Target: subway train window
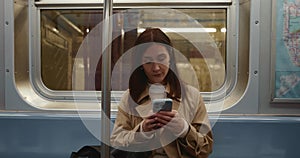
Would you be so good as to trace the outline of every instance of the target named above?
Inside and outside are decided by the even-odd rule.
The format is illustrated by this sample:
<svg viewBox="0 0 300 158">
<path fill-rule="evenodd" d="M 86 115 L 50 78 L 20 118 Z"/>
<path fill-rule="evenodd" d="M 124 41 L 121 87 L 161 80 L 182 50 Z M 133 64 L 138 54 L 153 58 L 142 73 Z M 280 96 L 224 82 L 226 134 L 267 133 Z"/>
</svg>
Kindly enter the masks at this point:
<svg viewBox="0 0 300 158">
<path fill-rule="evenodd" d="M 36 60 L 41 60 L 41 75 L 42 83 L 48 88 L 52 90 L 72 90 L 72 70 L 74 63 L 77 51 L 86 35 L 99 23 L 102 21 L 102 12 L 98 10 L 48 10 L 44 9 L 46 10 L 41 10 L 41 23 L 40 27 L 41 33 L 41 39 L 40 43 L 41 51 L 41 58 Z M 88 62 L 91 58 L 87 55 L 81 58 L 75 60 L 82 62 L 82 67 L 84 71 L 82 75 L 82 83 L 78 83 L 77 89 L 84 90 L 88 89 L 88 78 L 90 78 L 89 70 L 89 66 Z"/>
<path fill-rule="evenodd" d="M 199 82 L 200 91 L 205 92 L 209 92 L 217 90 L 224 84 L 225 78 L 225 72 L 223 72 L 223 61 L 226 62 L 226 9 L 192 9 L 176 9 L 176 12 L 169 9 L 133 9 L 125 10 L 115 9 L 114 14 L 119 17 L 113 19 L 113 33 L 120 35 L 112 41 L 112 68 L 118 60 L 134 43 L 135 39 L 140 32 L 147 27 L 160 27 L 164 29 L 170 37 L 176 49 L 184 55 L 191 63 L 196 73 Z M 79 57 L 77 53 L 85 38 L 102 20 L 103 15 L 102 10 L 50 9 L 42 9 L 41 14 L 40 22 L 41 38 L 40 44 L 41 50 L 40 54 L 41 66 L 41 76 L 42 82 L 47 88 L 58 91 L 63 90 L 69 91 L 72 90 L 100 90 L 100 74 L 95 76 L 97 81 L 93 82 L 95 75 L 102 68 L 95 68 L 95 64 L 91 66 L 92 55 L 87 53 Z M 218 52 L 211 48 L 211 44 L 205 39 L 194 39 L 201 47 L 203 52 L 198 52 L 200 51 L 190 40 L 185 37 L 198 31 L 202 31 L 208 34 L 215 42 Z M 189 18 L 183 19 L 177 19 L 180 15 L 170 15 L 168 20 L 161 17 L 167 17 L 167 15 L 159 16 L 152 16 L 155 11 L 165 14 L 183 14 Z M 210 81 L 210 73 L 218 73 L 218 78 L 213 85 Z M 132 26 L 127 26 L 131 19 L 126 19 L 128 14 L 133 17 L 136 24 Z M 115 90 L 125 90 L 126 86 L 124 82 L 114 83 L 120 86 Z M 163 27 L 167 20 L 173 31 Z M 75 83 L 72 79 L 72 75 L 82 78 Z M 216 53 L 219 53 L 221 61 L 215 61 Z M 78 68 L 77 71 L 73 71 L 75 61 Z M 207 60 L 212 60 L 211 65 L 206 64 Z M 210 72 L 208 67 L 213 67 L 214 71 Z M 194 24 L 199 23 L 198 29 Z M 102 50 L 95 50 L 100 54 Z M 192 38 L 202 38 L 200 36 Z M 177 27 L 179 22 L 181 26 Z M 130 30 L 125 32 L 123 30 Z M 183 67 L 186 65 L 179 65 Z"/>
<path fill-rule="evenodd" d="M 133 68 L 131 53 L 136 39 L 146 28 L 153 27 L 159 28 L 168 35 L 172 42 L 175 53 L 175 59 L 180 79 L 198 88 L 203 95 L 205 101 L 216 101 L 224 99 L 224 95 L 230 93 L 236 84 L 237 76 L 237 65 L 238 51 L 237 44 L 238 20 L 237 11 L 239 6 L 229 1 L 223 2 L 215 1 L 211 3 L 197 2 L 191 2 L 181 5 L 169 2 L 141 3 L 127 3 L 127 1 L 121 1 L 114 4 L 110 18 L 112 38 L 108 46 L 102 46 L 104 40 L 109 40 L 101 34 L 106 31 L 103 26 L 105 22 L 103 18 L 104 11 L 102 3 L 89 1 L 82 3 L 70 1 L 66 2 L 53 0 L 31 1 L 18 0 L 15 4 L 15 32 L 17 31 L 15 38 L 15 78 L 20 94 L 30 101 L 37 100 L 38 107 L 45 108 L 70 109 L 77 108 L 71 103 L 75 100 L 91 102 L 94 98 L 98 102 L 101 97 L 102 54 L 106 48 L 111 48 L 111 79 L 113 100 L 118 102 L 123 92 L 128 88 L 130 72 Z M 58 107 L 55 102 L 63 102 Z M 247 36 L 245 36 L 242 40 L 247 40 Z M 32 94 L 35 97 L 26 97 Z M 247 46 L 242 48 L 246 50 Z M 94 109 L 94 106 L 88 108 Z"/>
</svg>

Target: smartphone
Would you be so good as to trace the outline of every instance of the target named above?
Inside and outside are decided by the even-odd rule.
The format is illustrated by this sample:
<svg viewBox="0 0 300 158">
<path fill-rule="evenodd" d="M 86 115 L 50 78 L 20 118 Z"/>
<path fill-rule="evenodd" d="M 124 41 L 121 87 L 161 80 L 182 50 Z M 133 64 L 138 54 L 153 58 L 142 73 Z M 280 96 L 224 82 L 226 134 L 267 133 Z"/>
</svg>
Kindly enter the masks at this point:
<svg viewBox="0 0 300 158">
<path fill-rule="evenodd" d="M 154 99 L 152 102 L 152 106 L 154 114 L 155 113 L 161 111 L 172 111 L 172 99 L 166 98 L 164 99 Z"/>
</svg>

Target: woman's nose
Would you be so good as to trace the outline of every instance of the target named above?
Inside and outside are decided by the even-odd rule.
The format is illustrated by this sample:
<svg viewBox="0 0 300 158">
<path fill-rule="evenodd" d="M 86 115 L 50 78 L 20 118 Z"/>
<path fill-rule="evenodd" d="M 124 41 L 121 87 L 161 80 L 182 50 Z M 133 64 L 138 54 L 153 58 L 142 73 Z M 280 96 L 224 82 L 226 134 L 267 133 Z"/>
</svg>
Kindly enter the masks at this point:
<svg viewBox="0 0 300 158">
<path fill-rule="evenodd" d="M 152 65 L 152 69 L 153 71 L 157 71 L 160 70 L 160 66 L 159 63 L 157 63 L 153 62 Z"/>
</svg>

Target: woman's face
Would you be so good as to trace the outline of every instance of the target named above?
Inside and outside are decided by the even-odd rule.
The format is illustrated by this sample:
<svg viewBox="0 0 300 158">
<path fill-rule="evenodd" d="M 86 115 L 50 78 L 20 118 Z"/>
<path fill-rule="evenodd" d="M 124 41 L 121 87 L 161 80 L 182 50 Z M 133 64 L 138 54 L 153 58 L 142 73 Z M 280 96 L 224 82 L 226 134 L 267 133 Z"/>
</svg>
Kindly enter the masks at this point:
<svg viewBox="0 0 300 158">
<path fill-rule="evenodd" d="M 142 58 L 143 68 L 146 75 L 147 76 L 150 83 L 163 83 L 164 79 L 166 76 L 169 70 L 169 66 L 170 58 L 168 51 L 165 46 L 158 44 L 153 44 L 149 48 L 148 47 L 144 53 Z"/>
</svg>

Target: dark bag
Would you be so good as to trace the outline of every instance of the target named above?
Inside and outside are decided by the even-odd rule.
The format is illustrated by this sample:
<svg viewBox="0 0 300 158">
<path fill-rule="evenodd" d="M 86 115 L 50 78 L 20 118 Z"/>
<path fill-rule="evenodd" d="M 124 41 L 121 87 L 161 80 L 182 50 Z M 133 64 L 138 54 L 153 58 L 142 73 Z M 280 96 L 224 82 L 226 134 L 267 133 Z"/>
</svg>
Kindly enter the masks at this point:
<svg viewBox="0 0 300 158">
<path fill-rule="evenodd" d="M 85 146 L 83 147 L 76 152 L 72 152 L 70 158 L 101 158 L 101 146 Z"/>
<path fill-rule="evenodd" d="M 101 146 L 90 146 L 88 145 L 83 147 L 76 152 L 72 152 L 70 158 L 101 158 Z M 111 147 L 111 151 L 110 158 L 145 158 L 150 156 L 151 152 L 130 152 L 116 149 L 112 148 Z"/>
</svg>

